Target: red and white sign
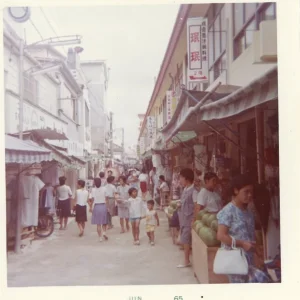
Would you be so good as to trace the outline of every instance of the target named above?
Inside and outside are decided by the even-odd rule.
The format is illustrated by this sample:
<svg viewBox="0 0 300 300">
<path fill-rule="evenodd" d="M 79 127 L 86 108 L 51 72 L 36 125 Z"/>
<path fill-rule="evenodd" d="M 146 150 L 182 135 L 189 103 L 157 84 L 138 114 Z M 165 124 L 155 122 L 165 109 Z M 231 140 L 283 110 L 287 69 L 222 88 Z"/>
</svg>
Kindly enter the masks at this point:
<svg viewBox="0 0 300 300">
<path fill-rule="evenodd" d="M 208 82 L 208 34 L 207 19 L 203 18 L 189 18 L 187 21 L 187 29 L 188 67 L 188 82 Z"/>
</svg>

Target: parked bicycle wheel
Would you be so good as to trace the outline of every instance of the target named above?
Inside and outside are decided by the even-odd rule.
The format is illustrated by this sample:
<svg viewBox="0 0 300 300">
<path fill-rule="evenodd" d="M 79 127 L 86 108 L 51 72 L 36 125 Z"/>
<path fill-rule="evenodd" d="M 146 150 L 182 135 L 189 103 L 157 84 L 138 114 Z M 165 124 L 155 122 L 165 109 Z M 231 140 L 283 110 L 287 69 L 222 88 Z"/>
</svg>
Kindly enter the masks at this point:
<svg viewBox="0 0 300 300">
<path fill-rule="evenodd" d="M 53 217 L 48 215 L 43 215 L 45 216 L 39 216 L 37 229 L 36 230 L 36 235 L 40 237 L 45 238 L 49 236 L 53 233 L 54 229 L 54 222 Z"/>
</svg>

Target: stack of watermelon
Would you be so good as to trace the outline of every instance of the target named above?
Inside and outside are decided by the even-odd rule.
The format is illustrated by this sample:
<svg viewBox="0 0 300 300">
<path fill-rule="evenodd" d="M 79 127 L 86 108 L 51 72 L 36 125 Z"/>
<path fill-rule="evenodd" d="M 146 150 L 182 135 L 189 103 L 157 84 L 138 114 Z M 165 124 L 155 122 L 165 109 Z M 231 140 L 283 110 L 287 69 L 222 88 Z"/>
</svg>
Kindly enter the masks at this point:
<svg viewBox="0 0 300 300">
<path fill-rule="evenodd" d="M 167 208 L 168 216 L 171 217 L 172 217 L 172 216 L 174 212 L 177 208 L 177 201 L 171 201 L 169 206 Z"/>
<path fill-rule="evenodd" d="M 216 214 L 209 213 L 205 210 L 201 210 L 198 214 L 196 218 L 196 220 L 193 226 L 194 229 L 205 244 L 209 247 L 216 247 L 220 245 L 220 243 L 217 239 L 217 235 L 218 223 L 217 219 Z"/>
</svg>

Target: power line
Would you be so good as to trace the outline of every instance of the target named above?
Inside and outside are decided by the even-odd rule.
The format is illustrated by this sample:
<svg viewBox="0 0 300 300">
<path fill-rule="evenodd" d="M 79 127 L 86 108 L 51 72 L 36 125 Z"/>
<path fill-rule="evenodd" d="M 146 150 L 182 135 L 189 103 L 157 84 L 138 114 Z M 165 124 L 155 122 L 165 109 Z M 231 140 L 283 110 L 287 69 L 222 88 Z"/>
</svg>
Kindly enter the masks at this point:
<svg viewBox="0 0 300 300">
<path fill-rule="evenodd" d="M 49 19 L 44 11 L 42 7 L 40 7 L 40 9 L 46 21 L 50 27 L 53 32 L 56 36 L 56 37 L 60 38 L 59 37 L 56 31 L 52 25 Z M 67 52 L 64 46 L 62 46 L 62 47 L 64 51 L 66 55 L 67 53 Z"/>
<path fill-rule="evenodd" d="M 35 29 L 39 35 L 42 41 L 44 39 L 42 35 L 31 19 L 29 19 L 30 22 Z"/>
</svg>

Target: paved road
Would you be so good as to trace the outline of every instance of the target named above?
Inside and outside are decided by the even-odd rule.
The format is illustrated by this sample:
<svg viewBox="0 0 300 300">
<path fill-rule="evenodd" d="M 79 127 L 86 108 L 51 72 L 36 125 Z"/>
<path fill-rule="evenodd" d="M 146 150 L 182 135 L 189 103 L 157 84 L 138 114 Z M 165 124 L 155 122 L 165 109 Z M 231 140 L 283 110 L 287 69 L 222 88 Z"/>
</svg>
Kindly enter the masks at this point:
<svg viewBox="0 0 300 300">
<path fill-rule="evenodd" d="M 160 213 L 161 224 L 156 233 L 157 238 L 155 247 L 150 247 L 144 228 L 144 223 L 141 224 L 141 246 L 133 246 L 131 233 L 120 234 L 120 228 L 118 224 L 118 218 L 114 218 L 115 229 L 109 230 L 109 241 L 100 243 L 98 239 L 95 227 L 87 223 L 85 236 L 79 238 L 77 226 L 73 221 L 66 231 L 55 231 L 53 235 L 46 240 L 33 242 L 32 248 L 19 255 L 12 254 L 8 256 L 8 287 L 38 286 L 68 286 L 131 285 L 187 284 L 196 284 L 192 269 L 177 269 L 176 265 L 181 262 L 184 253 L 173 245 L 167 227 L 167 221 L 162 213 Z"/>
</svg>

